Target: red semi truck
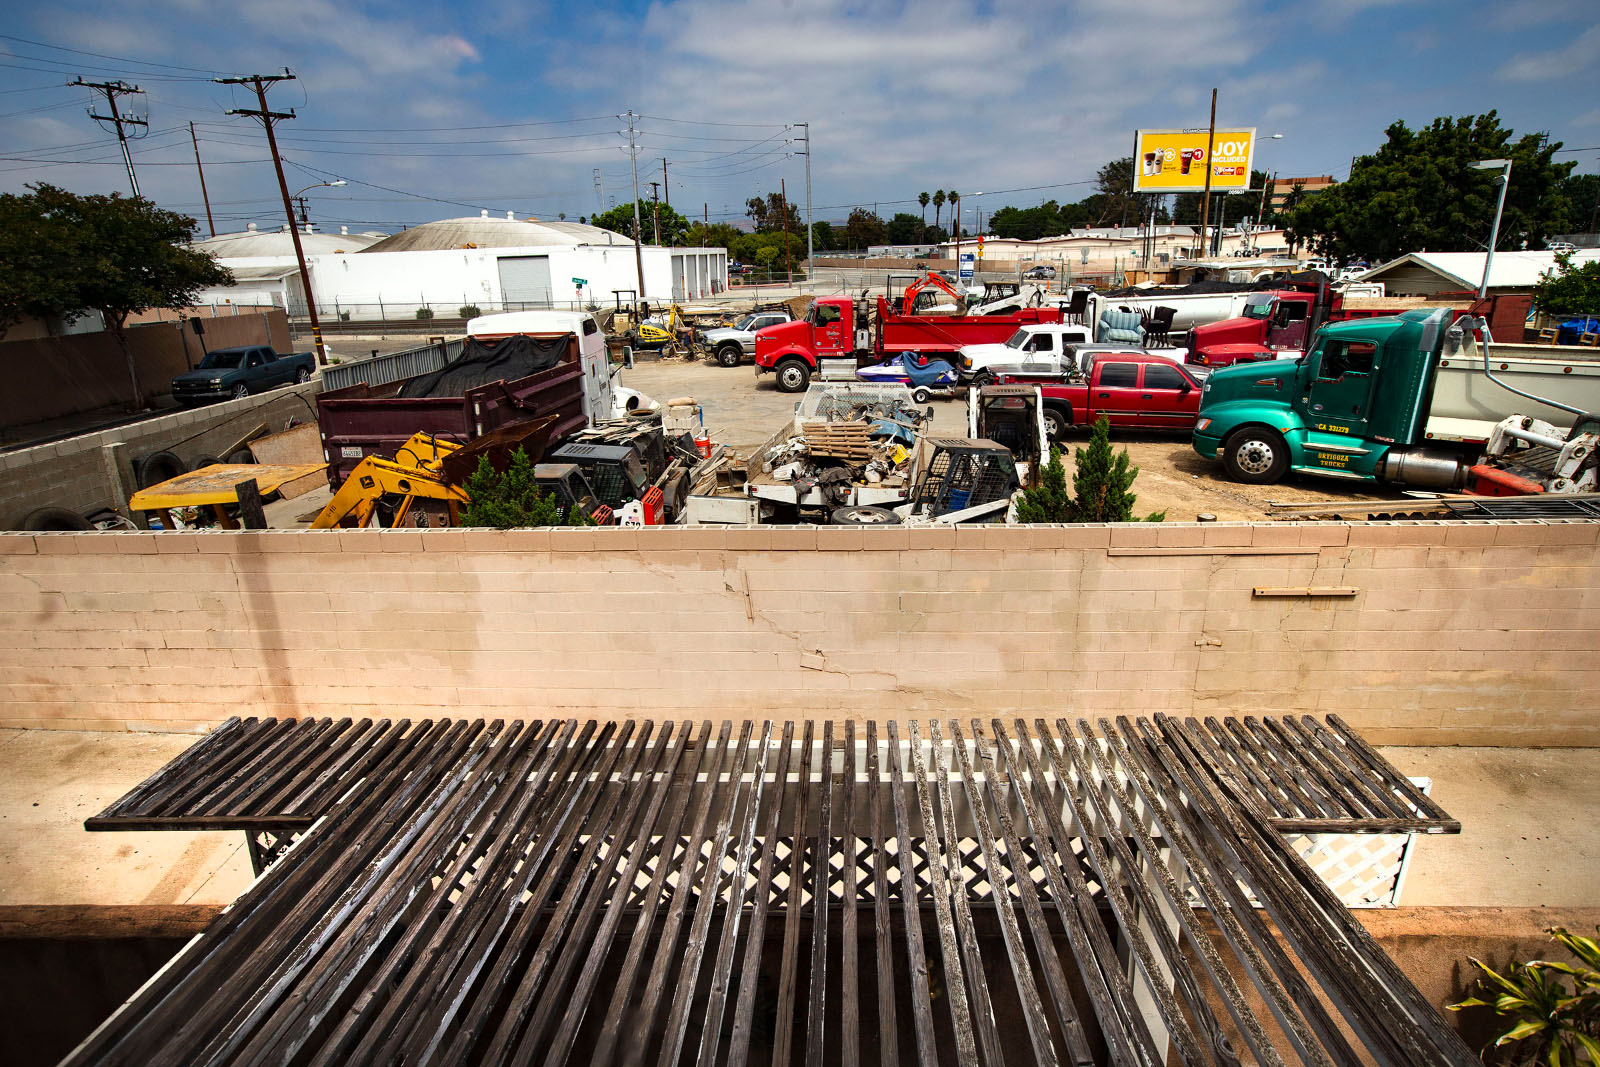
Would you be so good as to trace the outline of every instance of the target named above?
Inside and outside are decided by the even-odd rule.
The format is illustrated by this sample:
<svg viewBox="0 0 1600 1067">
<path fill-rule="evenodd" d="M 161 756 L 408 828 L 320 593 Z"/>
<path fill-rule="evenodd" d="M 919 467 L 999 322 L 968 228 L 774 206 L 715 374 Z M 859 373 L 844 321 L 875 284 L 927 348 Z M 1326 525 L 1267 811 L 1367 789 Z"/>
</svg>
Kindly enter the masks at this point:
<svg viewBox="0 0 1600 1067">
<path fill-rule="evenodd" d="M 843 296 L 814 299 L 803 319 L 761 329 L 755 337 L 756 375 L 775 372 L 780 392 L 803 392 L 824 359 L 882 361 L 910 351 L 923 354 L 954 353 L 965 345 L 1003 343 L 1021 326 L 1062 321 L 1059 307 L 1024 308 L 1012 314 L 981 316 L 921 316 L 892 313 L 884 297 L 877 297 L 875 320 L 869 325 L 868 304 Z"/>
<path fill-rule="evenodd" d="M 1321 275 L 1311 275 L 1314 280 L 1290 281 L 1281 289 L 1250 294 L 1241 317 L 1195 326 L 1190 332 L 1190 350 L 1186 362 L 1218 368 L 1238 363 L 1298 357 L 1315 331 L 1328 322 L 1393 314 L 1389 309 L 1345 309 L 1341 293 L 1333 289 Z"/>
</svg>

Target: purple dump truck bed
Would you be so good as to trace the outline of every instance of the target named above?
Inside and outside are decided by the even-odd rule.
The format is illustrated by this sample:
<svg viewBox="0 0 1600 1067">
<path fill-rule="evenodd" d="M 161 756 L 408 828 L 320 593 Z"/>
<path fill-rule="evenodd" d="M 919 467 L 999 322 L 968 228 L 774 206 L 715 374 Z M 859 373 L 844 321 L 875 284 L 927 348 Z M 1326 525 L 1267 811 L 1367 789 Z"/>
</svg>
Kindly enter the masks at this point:
<svg viewBox="0 0 1600 1067">
<path fill-rule="evenodd" d="M 552 441 L 568 435 L 587 424 L 583 408 L 583 372 L 574 342 L 561 364 L 514 381 L 498 381 L 469 389 L 460 397 L 405 398 L 398 396 L 405 381 L 372 387 L 362 383 L 318 395 L 318 417 L 330 486 L 337 488 L 366 455 L 393 457 L 397 449 L 420 430 L 461 444 L 512 422 L 554 414 L 560 418 L 552 430 Z"/>
</svg>

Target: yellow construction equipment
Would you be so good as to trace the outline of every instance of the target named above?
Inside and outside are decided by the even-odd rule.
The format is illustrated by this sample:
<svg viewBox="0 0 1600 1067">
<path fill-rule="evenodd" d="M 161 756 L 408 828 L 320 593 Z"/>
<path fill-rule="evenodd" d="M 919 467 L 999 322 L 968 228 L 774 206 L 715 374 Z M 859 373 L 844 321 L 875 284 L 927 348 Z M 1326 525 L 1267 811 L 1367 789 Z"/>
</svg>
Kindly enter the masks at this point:
<svg viewBox="0 0 1600 1067">
<path fill-rule="evenodd" d="M 394 461 L 369 455 L 359 463 L 311 525 L 311 529 L 331 529 L 342 525 L 359 528 L 370 525 L 381 501 L 389 497 L 398 498 L 390 526 L 401 526 L 416 499 L 443 500 L 448 507 L 451 525 L 459 521 L 459 507 L 470 500 L 461 486 L 447 483 L 443 474 L 444 460 L 463 446 L 419 431 L 397 450 Z"/>
</svg>

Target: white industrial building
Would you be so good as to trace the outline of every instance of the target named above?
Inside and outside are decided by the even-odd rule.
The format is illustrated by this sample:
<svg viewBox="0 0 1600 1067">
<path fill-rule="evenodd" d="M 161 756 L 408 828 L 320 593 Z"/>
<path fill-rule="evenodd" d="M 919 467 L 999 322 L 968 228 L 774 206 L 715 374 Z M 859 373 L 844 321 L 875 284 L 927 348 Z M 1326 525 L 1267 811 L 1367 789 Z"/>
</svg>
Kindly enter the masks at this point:
<svg viewBox="0 0 1600 1067">
<path fill-rule="evenodd" d="M 612 304 L 617 291 L 628 293 L 641 289 L 633 242 L 621 234 L 586 224 L 494 217 L 485 212 L 479 216 L 427 223 L 393 235 L 305 234 L 302 238 L 319 311 L 325 319 L 384 320 L 455 316 L 462 307 L 486 312 Z M 673 248 L 646 245 L 641 249 L 645 298 L 652 301 L 703 299 L 724 292 L 727 286 L 727 251 L 720 248 Z M 219 261 L 234 270 L 239 287 L 207 291 L 200 302 L 240 301 L 245 291 L 266 293 L 292 314 L 304 314 L 304 301 L 291 247 L 286 260 L 228 256 L 231 247 L 197 246 L 218 252 Z"/>
</svg>

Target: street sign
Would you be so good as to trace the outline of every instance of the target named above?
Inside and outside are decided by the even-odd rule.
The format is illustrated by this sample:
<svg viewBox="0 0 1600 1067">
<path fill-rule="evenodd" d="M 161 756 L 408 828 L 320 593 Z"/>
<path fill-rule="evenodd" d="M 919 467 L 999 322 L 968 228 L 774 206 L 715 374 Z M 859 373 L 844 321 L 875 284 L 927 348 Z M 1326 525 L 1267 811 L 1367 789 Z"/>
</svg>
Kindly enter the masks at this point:
<svg viewBox="0 0 1600 1067">
<path fill-rule="evenodd" d="M 588 283 L 586 279 L 575 277 L 571 279 L 572 284 L 579 287 L 585 287 Z"/>
<path fill-rule="evenodd" d="M 974 274 L 974 264 L 975 258 L 974 253 L 968 252 L 961 252 L 959 262 L 959 278 L 963 280 L 973 279 Z"/>
<path fill-rule="evenodd" d="M 1208 170 L 1212 191 L 1242 190 L 1249 187 L 1256 128 L 1217 128 L 1208 146 L 1208 129 L 1158 129 L 1136 130 L 1133 160 L 1133 192 L 1141 193 L 1201 192 L 1205 189 Z"/>
</svg>

